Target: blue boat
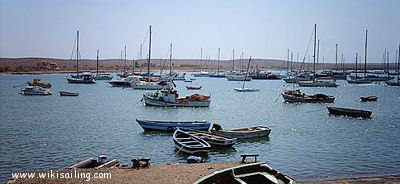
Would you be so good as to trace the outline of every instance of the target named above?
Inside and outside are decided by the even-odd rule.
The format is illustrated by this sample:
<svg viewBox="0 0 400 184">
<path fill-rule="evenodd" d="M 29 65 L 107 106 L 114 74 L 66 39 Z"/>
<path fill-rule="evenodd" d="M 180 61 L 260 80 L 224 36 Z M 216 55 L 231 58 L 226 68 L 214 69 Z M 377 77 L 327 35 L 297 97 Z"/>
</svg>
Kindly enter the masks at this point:
<svg viewBox="0 0 400 184">
<path fill-rule="evenodd" d="M 176 130 L 177 127 L 192 130 L 207 130 L 207 132 L 210 128 L 211 123 L 210 123 L 206 121 L 162 121 L 142 120 L 136 119 L 136 120 L 140 126 L 144 129 L 144 131 L 172 131 Z"/>
</svg>

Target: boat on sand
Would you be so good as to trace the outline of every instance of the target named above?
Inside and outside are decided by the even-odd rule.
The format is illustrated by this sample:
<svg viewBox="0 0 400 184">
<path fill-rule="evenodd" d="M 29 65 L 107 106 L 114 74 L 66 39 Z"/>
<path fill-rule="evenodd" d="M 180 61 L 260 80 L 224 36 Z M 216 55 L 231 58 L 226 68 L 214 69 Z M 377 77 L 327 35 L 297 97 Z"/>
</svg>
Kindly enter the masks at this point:
<svg viewBox="0 0 400 184">
<path fill-rule="evenodd" d="M 209 143 L 208 143 L 204 140 L 197 137 L 181 130 L 177 128 L 174 133 L 173 136 L 173 140 L 177 149 L 178 149 L 178 152 L 183 152 L 189 154 L 196 155 L 207 154 L 210 150 L 211 147 Z"/>
</svg>

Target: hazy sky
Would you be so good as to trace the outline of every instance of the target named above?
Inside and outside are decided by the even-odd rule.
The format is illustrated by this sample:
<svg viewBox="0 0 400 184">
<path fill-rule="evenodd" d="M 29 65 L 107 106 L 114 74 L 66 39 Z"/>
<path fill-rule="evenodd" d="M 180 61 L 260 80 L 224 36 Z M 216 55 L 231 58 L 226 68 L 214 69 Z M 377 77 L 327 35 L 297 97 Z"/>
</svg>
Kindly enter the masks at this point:
<svg viewBox="0 0 400 184">
<path fill-rule="evenodd" d="M 395 51 L 400 41 L 400 0 L 229 0 L 144 0 L 140 1 L 124 0 L 14 0 L 0 0 L 0 57 L 37 57 L 70 58 L 77 30 L 80 30 L 80 50 L 83 58 L 96 58 L 96 49 L 100 49 L 100 58 L 119 58 L 124 46 L 127 46 L 127 59 L 138 58 L 140 44 L 145 39 L 149 24 L 153 27 L 152 58 L 165 58 L 168 52 L 169 44 L 173 43 L 173 58 L 199 58 L 201 47 L 204 54 L 216 58 L 217 49 L 221 47 L 221 59 L 230 59 L 232 55 L 232 48 L 236 50 L 236 59 L 242 51 L 246 57 L 283 59 L 288 48 L 294 51 L 294 59 L 299 51 L 302 58 L 312 34 L 314 24 L 318 24 L 318 37 L 321 41 L 321 59 L 324 55 L 326 61 L 334 61 L 335 55 L 335 43 L 339 43 L 339 52 L 344 54 L 347 62 L 353 62 L 356 51 L 363 55 L 365 28 L 369 33 L 369 41 L 368 60 L 380 62 L 385 48 L 390 52 L 391 60 L 394 60 Z M 147 41 L 144 48 L 147 52 Z"/>
</svg>

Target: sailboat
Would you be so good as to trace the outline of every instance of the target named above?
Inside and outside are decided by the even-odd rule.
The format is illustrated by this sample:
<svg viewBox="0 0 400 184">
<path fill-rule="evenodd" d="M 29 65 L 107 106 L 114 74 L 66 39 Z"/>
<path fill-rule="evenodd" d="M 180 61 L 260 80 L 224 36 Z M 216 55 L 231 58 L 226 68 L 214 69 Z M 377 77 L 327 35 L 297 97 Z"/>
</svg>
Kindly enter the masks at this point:
<svg viewBox="0 0 400 184">
<path fill-rule="evenodd" d="M 76 50 L 76 75 L 70 75 L 67 79 L 68 82 L 70 83 L 87 84 L 91 84 L 96 83 L 96 81 L 91 73 L 87 72 L 82 73 L 80 74 L 78 69 L 79 63 L 79 31 L 77 31 L 77 37 L 76 41 L 77 45 Z"/>
<path fill-rule="evenodd" d="M 97 57 L 96 62 L 97 60 L 96 65 L 97 63 L 96 76 L 94 77 L 95 79 L 96 80 L 111 80 L 113 78 L 112 74 L 108 73 L 99 73 L 99 50 L 97 50 Z"/>
<path fill-rule="evenodd" d="M 358 78 L 357 74 L 358 72 L 357 65 L 358 52 L 356 55 L 356 63 L 355 78 L 351 78 L 351 76 L 349 76 L 348 80 L 347 78 L 347 82 L 351 84 L 368 84 L 372 82 L 370 80 L 366 80 L 365 76 L 367 75 L 366 63 L 367 53 L 367 36 L 368 30 L 366 30 L 366 37 L 365 42 L 364 55 L 365 53 L 364 62 L 364 78 Z"/>
<path fill-rule="evenodd" d="M 159 84 L 162 82 L 151 82 L 150 74 L 150 70 L 151 52 L 151 34 L 152 34 L 151 30 L 151 26 L 150 24 L 149 31 L 149 47 L 147 71 L 147 81 L 138 81 L 136 82 L 131 84 L 131 85 L 133 89 L 150 90 L 160 90 L 166 86 L 164 85 Z"/>
<path fill-rule="evenodd" d="M 384 82 L 388 85 L 393 86 L 400 86 L 400 72 L 399 74 L 400 70 L 399 72 L 400 58 L 400 43 L 399 46 L 397 61 L 397 76 L 398 74 L 397 79 L 397 81 L 388 81 Z"/>
<path fill-rule="evenodd" d="M 336 87 L 339 85 L 334 82 L 335 81 L 316 80 L 315 76 L 316 72 L 315 68 L 316 52 L 316 44 L 317 30 L 317 26 L 315 23 L 314 30 L 314 45 L 313 62 L 314 60 L 313 67 L 313 71 L 314 77 L 312 81 L 298 81 L 297 84 L 301 87 Z"/>
<path fill-rule="evenodd" d="M 218 52 L 217 63 L 217 69 L 216 73 L 209 74 L 209 77 L 216 78 L 225 78 L 225 73 L 220 73 L 220 62 L 219 64 L 220 60 L 220 48 L 218 48 Z"/>
<path fill-rule="evenodd" d="M 252 88 L 245 88 L 245 84 L 246 80 L 245 81 L 244 79 L 242 88 L 235 88 L 233 89 L 237 92 L 255 92 L 260 91 L 260 89 Z M 251 56 L 250 56 L 248 64 L 247 69 L 245 76 L 246 77 L 244 78 L 249 77 L 251 76 L 247 76 L 251 60 Z"/>
</svg>

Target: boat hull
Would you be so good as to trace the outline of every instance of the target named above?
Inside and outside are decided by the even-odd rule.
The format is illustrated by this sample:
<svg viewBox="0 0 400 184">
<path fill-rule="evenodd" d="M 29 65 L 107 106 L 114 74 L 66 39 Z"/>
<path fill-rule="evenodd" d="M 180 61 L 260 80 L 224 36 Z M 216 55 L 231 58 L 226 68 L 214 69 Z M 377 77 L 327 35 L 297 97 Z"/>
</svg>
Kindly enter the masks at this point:
<svg viewBox="0 0 400 184">
<path fill-rule="evenodd" d="M 260 89 L 246 88 L 235 88 L 233 89 L 237 92 L 256 92 L 260 91 Z"/>
<path fill-rule="evenodd" d="M 258 137 L 268 137 L 271 131 L 271 129 L 267 127 L 261 126 L 257 126 L 259 127 L 241 128 L 242 129 L 225 130 L 213 131 L 212 134 L 233 138 L 244 139 Z"/>
<path fill-rule="evenodd" d="M 80 94 L 78 93 L 69 92 L 63 91 L 59 91 L 59 95 L 62 96 L 77 96 Z"/>
<path fill-rule="evenodd" d="M 211 151 L 210 150 L 211 146 L 205 141 L 204 140 L 192 135 L 182 131 L 178 128 L 174 133 L 173 138 L 175 145 L 178 150 L 178 152 L 182 152 L 193 155 L 199 155 L 206 154 Z"/>
<path fill-rule="evenodd" d="M 167 102 L 160 100 L 155 99 L 145 94 L 143 96 L 144 102 L 146 106 L 167 107 L 209 107 L 210 105 L 210 100 L 197 101 L 193 101 L 189 100 L 187 101 L 183 99 L 177 100 L 174 102 Z"/>
<path fill-rule="evenodd" d="M 67 80 L 69 83 L 80 84 L 94 84 L 97 82 L 93 79 L 87 80 L 86 79 L 82 79 L 78 78 L 79 79 L 75 78 L 67 78 Z"/>
<path fill-rule="evenodd" d="M 296 83 L 301 87 L 338 87 L 339 85 L 334 82 L 322 81 L 324 82 L 320 81 L 300 81 Z"/>
<path fill-rule="evenodd" d="M 146 131 L 175 131 L 177 127 L 179 128 L 183 128 L 191 130 L 209 130 L 211 123 L 207 122 L 198 121 L 188 122 L 182 122 L 162 121 L 158 121 L 140 120 L 136 119 L 137 123 Z"/>
<path fill-rule="evenodd" d="M 292 103 L 333 103 L 335 99 L 335 98 L 331 96 L 327 96 L 326 98 L 316 98 L 300 97 L 293 95 L 282 93 L 282 96 L 285 102 Z"/>
<path fill-rule="evenodd" d="M 336 107 L 327 107 L 328 110 L 330 114 L 335 115 L 340 115 L 352 117 L 371 118 L 369 117 L 373 114 L 372 113 L 371 111 L 360 110 L 356 109 L 352 109 Z"/>
<path fill-rule="evenodd" d="M 390 86 L 400 86 L 400 82 L 398 81 L 386 81 L 385 83 Z"/>
</svg>

